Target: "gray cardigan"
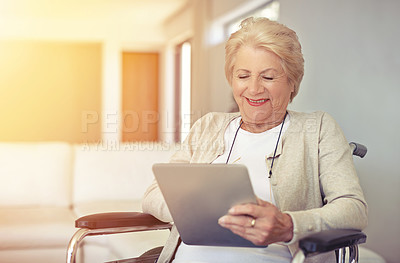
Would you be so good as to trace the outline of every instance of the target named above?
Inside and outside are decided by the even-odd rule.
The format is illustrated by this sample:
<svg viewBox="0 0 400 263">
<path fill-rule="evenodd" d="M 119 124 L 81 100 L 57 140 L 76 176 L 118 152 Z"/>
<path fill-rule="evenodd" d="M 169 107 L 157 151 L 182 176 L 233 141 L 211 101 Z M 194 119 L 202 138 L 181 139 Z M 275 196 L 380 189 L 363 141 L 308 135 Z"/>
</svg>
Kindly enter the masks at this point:
<svg viewBox="0 0 400 263">
<path fill-rule="evenodd" d="M 298 240 L 305 236 L 324 230 L 341 228 L 348 229 L 364 229 L 367 224 L 367 205 L 354 167 L 351 150 L 339 126 L 331 116 L 324 112 L 304 113 L 288 111 L 290 118 L 290 125 L 279 142 L 274 163 L 271 181 L 272 189 L 278 208 L 291 216 L 294 227 L 294 235 L 292 240 L 287 244 L 292 254 L 298 249 Z M 171 162 L 202 163 L 212 163 L 224 150 L 224 134 L 229 122 L 240 115 L 236 113 L 209 113 L 195 123 L 181 148 L 172 157 Z M 156 182 L 148 188 L 143 200 L 143 211 L 151 214 L 163 221 L 173 221 Z M 174 227 L 158 262 L 167 262 L 175 249 L 179 235 Z M 309 258 L 306 262 L 334 262 L 332 254 L 317 256 Z M 267 167 L 271 165 L 272 155 L 266 157 Z"/>
</svg>

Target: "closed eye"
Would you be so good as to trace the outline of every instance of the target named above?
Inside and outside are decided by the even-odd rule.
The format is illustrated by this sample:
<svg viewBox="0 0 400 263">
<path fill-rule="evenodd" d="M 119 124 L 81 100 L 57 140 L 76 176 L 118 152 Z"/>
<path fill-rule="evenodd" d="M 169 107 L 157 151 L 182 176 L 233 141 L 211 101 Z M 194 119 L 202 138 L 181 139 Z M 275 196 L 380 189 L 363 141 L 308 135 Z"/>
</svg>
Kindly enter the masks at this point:
<svg viewBox="0 0 400 263">
<path fill-rule="evenodd" d="M 263 76 L 262 78 L 266 80 L 272 80 L 275 78 L 271 77 Z"/>
</svg>

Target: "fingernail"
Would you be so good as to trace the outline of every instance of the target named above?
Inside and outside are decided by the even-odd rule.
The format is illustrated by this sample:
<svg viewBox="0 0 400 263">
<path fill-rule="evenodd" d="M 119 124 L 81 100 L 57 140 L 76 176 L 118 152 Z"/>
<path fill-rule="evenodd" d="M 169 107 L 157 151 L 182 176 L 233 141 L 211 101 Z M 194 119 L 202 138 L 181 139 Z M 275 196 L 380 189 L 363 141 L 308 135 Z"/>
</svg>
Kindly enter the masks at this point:
<svg viewBox="0 0 400 263">
<path fill-rule="evenodd" d="M 228 212 L 230 213 L 234 213 L 235 212 L 235 208 L 233 207 L 231 208 L 230 208 Z"/>
<path fill-rule="evenodd" d="M 225 222 L 225 216 L 224 216 L 220 218 L 219 217 L 218 223 L 220 224 L 224 224 Z"/>
</svg>

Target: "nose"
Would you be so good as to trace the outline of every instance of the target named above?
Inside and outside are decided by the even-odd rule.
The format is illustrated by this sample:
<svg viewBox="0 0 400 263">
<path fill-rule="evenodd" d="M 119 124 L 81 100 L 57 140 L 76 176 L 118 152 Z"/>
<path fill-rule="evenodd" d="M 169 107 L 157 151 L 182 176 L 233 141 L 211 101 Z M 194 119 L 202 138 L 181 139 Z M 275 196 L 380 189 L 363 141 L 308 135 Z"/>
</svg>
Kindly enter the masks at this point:
<svg viewBox="0 0 400 263">
<path fill-rule="evenodd" d="M 248 88 L 249 94 L 253 95 L 257 95 L 257 94 L 265 92 L 264 91 L 264 86 L 262 84 L 261 80 L 258 78 L 252 78 L 251 82 L 249 84 Z"/>
</svg>

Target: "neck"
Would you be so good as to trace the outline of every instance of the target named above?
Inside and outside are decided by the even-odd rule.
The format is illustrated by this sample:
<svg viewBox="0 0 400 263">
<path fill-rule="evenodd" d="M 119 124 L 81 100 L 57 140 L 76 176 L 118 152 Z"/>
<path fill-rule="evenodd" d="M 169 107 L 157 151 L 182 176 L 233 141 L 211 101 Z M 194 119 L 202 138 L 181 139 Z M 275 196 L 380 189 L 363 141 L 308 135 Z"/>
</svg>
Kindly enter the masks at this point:
<svg viewBox="0 0 400 263">
<path fill-rule="evenodd" d="M 243 119 L 242 117 L 242 121 L 243 123 L 241 127 L 241 128 L 249 132 L 254 133 L 261 133 L 271 129 L 281 124 L 286 116 L 286 114 L 285 114 L 277 120 L 272 122 L 260 123 L 253 123 Z"/>
</svg>

